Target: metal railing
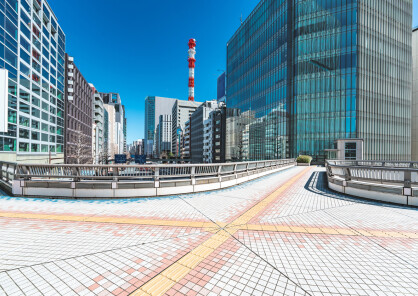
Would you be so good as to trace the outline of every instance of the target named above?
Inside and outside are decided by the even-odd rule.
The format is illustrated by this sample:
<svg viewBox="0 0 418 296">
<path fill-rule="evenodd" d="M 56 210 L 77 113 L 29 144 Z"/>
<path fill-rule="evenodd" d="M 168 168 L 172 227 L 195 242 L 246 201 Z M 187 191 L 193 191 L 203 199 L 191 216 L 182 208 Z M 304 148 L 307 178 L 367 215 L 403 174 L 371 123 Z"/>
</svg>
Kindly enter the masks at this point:
<svg viewBox="0 0 418 296">
<path fill-rule="evenodd" d="M 284 159 L 280 160 L 274 160 L 249 162 L 214 164 L 176 164 L 154 165 L 80 165 L 54 164 L 21 164 L 0 162 L 2 168 L 1 175 L 3 181 L 11 186 L 13 180 L 57 180 L 77 182 L 85 180 L 102 180 L 115 181 L 124 180 L 155 181 L 208 178 L 245 173 L 250 173 L 253 171 L 268 170 L 272 170 L 279 167 L 295 164 L 295 159 Z"/>
<path fill-rule="evenodd" d="M 1 183 L 7 187 L 10 188 L 12 187 L 12 184 L 16 174 L 16 169 L 17 165 L 16 163 L 6 162 L 0 162 L 0 183 Z"/>
<path fill-rule="evenodd" d="M 356 181 L 381 184 L 395 185 L 399 185 L 405 188 L 409 188 L 418 186 L 418 162 L 394 161 L 368 161 L 332 160 L 327 160 L 326 163 L 328 180 L 337 177 L 345 181 Z"/>
</svg>

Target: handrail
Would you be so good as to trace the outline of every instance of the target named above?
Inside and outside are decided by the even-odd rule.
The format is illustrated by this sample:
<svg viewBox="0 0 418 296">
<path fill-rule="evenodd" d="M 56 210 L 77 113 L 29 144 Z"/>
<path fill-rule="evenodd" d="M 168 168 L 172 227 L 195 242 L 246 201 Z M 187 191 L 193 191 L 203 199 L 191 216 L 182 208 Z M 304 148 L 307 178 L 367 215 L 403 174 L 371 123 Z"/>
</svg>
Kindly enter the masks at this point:
<svg viewBox="0 0 418 296">
<path fill-rule="evenodd" d="M 374 161 L 326 160 L 326 170 L 329 188 L 343 193 L 366 198 L 405 205 L 418 206 L 418 162 L 398 161 L 384 161 L 382 160 Z"/>
<path fill-rule="evenodd" d="M 295 163 L 295 159 L 283 159 L 279 160 L 274 160 L 243 162 L 236 162 L 217 164 L 172 164 L 132 165 L 105 165 L 83 164 L 78 165 L 72 164 L 24 164 L 8 163 L 0 161 L 3 173 L 5 165 L 14 166 L 13 179 L 20 180 L 24 180 L 55 179 L 68 180 L 76 182 L 84 180 L 109 180 L 113 181 L 124 180 L 140 180 L 147 181 L 152 180 L 157 181 L 162 180 L 193 179 L 207 177 L 217 177 L 244 173 L 262 169 L 272 169 L 277 166 L 281 166 Z"/>
<path fill-rule="evenodd" d="M 418 167 L 413 166 L 418 164 L 418 162 L 396 161 L 355 161 L 333 160 L 327 160 L 326 163 L 328 179 L 335 177 L 338 177 L 346 181 L 358 181 L 385 184 L 383 183 L 394 184 L 402 184 L 404 188 L 411 188 L 411 185 L 418 185 Z M 379 163 L 382 165 L 361 165 L 366 163 Z M 398 165 L 402 163 L 402 167 Z"/>
</svg>

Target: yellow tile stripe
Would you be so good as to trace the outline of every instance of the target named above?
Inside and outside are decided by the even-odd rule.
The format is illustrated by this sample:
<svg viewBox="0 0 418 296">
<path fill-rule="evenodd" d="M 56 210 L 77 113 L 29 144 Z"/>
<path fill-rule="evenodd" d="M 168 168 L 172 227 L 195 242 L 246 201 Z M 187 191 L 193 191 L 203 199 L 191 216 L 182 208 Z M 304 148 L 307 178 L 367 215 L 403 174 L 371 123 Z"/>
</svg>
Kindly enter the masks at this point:
<svg viewBox="0 0 418 296">
<path fill-rule="evenodd" d="M 131 296 L 148 295 L 154 296 L 158 295 L 162 295 L 188 274 L 193 269 L 201 262 L 209 256 L 220 246 L 241 228 L 239 227 L 232 226 L 228 228 L 228 232 L 222 229 L 214 235 L 180 259 L 168 267 L 161 273 L 156 276 L 143 285 L 137 290 L 130 294 Z M 303 175 L 311 169 L 307 167 L 304 171 L 293 177 L 278 189 L 248 210 L 228 225 L 242 225 L 247 223 L 262 211 L 277 198 L 277 196 L 283 192 L 299 179 Z"/>
<path fill-rule="evenodd" d="M 353 236 L 381 237 L 406 238 L 418 238 L 418 234 L 410 232 L 386 231 L 359 230 L 358 229 L 352 230 L 353 229 L 333 228 L 305 227 L 298 227 L 278 225 L 270 225 L 250 224 L 239 226 L 243 230 L 263 231 L 278 232 L 293 233 L 316 234 L 338 235 Z"/>
<path fill-rule="evenodd" d="M 0 212 L 0 217 L 8 218 L 31 219 L 43 220 L 60 221 L 71 221 L 86 222 L 103 223 L 126 224 L 140 225 L 161 226 L 184 227 L 200 228 L 215 229 L 220 229 L 217 225 L 211 222 L 191 221 L 158 220 L 148 219 L 127 218 L 117 217 L 91 216 L 90 217 L 84 216 L 62 215 L 44 214 L 22 213 L 4 212 Z"/>
</svg>

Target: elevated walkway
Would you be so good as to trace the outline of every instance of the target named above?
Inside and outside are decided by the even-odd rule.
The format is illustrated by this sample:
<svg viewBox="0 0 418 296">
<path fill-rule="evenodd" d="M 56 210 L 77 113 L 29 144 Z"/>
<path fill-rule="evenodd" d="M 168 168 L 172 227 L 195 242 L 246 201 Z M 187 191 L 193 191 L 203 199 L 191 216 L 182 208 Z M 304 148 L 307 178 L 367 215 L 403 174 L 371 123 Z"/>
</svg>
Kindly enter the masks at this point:
<svg viewBox="0 0 418 296">
<path fill-rule="evenodd" d="M 296 165 L 295 159 L 286 159 L 282 160 L 274 160 L 253 162 L 189 165 L 191 164 L 175 165 L 171 164 L 167 165 L 38 165 L 1 163 L 1 181 L 4 188 L 15 196 L 34 197 L 75 198 L 120 198 L 151 197 L 201 192 L 226 188 L 264 176 Z"/>
</svg>

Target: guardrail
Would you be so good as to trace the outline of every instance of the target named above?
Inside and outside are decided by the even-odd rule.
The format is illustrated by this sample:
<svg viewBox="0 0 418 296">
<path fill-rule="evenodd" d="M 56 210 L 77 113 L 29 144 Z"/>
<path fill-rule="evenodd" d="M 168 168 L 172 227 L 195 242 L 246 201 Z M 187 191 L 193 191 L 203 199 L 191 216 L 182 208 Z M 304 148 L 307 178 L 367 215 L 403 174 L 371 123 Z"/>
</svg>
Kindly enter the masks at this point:
<svg viewBox="0 0 418 296">
<path fill-rule="evenodd" d="M 17 165 L 16 163 L 6 162 L 0 162 L 0 184 L 1 188 L 2 188 L 10 193 L 16 173 L 16 169 Z"/>
<path fill-rule="evenodd" d="M 13 171 L 8 168 L 9 173 L 5 184 L 10 185 L 13 195 L 29 196 L 76 197 L 131 197 L 154 196 L 196 192 L 223 188 L 235 185 L 296 164 L 295 159 L 284 159 L 263 161 L 215 164 L 184 164 L 178 165 L 174 164 L 160 165 L 72 165 L 28 164 L 8 164 L 13 166 Z M 3 167 L 8 165 L 0 162 Z M 45 188 L 52 189 L 46 192 Z M 107 193 L 105 189 L 110 189 Z"/>
<path fill-rule="evenodd" d="M 407 205 L 418 206 L 418 162 L 394 161 L 373 161 L 327 160 L 326 162 L 328 183 L 329 187 L 333 190 L 352 195 L 371 199 Z"/>
</svg>

